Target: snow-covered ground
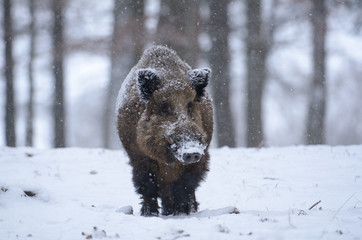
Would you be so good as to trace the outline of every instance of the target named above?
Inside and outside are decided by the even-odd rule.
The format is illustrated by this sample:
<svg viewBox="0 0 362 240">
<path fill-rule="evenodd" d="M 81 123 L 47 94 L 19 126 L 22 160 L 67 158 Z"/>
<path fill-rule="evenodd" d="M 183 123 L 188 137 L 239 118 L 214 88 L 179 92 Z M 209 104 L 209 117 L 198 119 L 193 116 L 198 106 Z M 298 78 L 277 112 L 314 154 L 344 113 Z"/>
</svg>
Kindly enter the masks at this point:
<svg viewBox="0 0 362 240">
<path fill-rule="evenodd" d="M 211 169 L 206 180 L 197 191 L 197 197 L 200 204 L 200 212 L 189 216 L 151 217 L 140 217 L 139 199 L 133 188 L 127 157 L 122 151 L 113 151 L 101 149 L 78 149 L 80 148 L 40 150 L 29 148 L 12 148 L 0 147 L 0 239 L 131 239 L 304 239 L 362 239 L 362 145 L 358 146 L 338 147 L 323 146 L 307 147 L 303 146 L 279 148 L 251 149 L 234 149 L 224 148 L 211 150 Z M 227 214 L 229 205 L 239 208 L 240 214 Z M 133 216 L 124 213 L 130 204 L 134 210 Z"/>
</svg>

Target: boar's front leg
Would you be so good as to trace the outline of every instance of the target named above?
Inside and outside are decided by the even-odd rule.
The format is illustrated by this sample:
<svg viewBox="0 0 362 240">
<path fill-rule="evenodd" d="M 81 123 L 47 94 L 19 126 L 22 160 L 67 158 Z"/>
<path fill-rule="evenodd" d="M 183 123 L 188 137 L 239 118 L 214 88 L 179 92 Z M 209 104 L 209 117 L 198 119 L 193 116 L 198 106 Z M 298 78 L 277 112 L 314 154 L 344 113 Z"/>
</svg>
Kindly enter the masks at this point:
<svg viewBox="0 0 362 240">
<path fill-rule="evenodd" d="M 195 177 L 189 175 L 183 177 L 176 182 L 175 181 L 173 189 L 174 207 L 174 213 L 175 215 L 182 214 L 189 214 L 193 212 L 196 212 L 198 208 L 198 204 L 196 200 L 195 194 L 195 190 L 198 185 L 198 182 Z"/>
<path fill-rule="evenodd" d="M 188 214 L 197 210 L 197 205 L 195 197 L 195 189 L 190 188 L 190 186 L 186 186 L 184 181 L 177 180 L 176 182 L 170 183 L 162 183 L 160 189 L 160 195 L 162 202 L 162 215 L 171 215 Z"/>
<path fill-rule="evenodd" d="M 174 182 L 166 185 L 166 184 L 161 187 L 162 211 L 162 215 L 170 215 L 189 214 L 197 211 L 198 205 L 195 195 L 195 190 L 199 184 L 200 180 L 199 176 L 193 176 L 189 174 L 186 174 Z"/>
<path fill-rule="evenodd" d="M 189 165 L 185 167 L 185 170 L 181 178 L 176 181 L 173 185 L 174 212 L 175 215 L 180 214 L 189 214 L 193 212 L 197 212 L 199 203 L 196 201 L 195 192 L 200 183 L 204 178 L 205 175 L 208 170 L 207 161 L 201 161 L 201 162 Z M 204 156 L 208 158 L 208 155 Z"/>
<path fill-rule="evenodd" d="M 175 210 L 174 209 L 174 200 L 173 196 L 172 183 L 162 183 L 161 187 L 160 188 L 160 195 L 162 203 L 162 215 L 169 215 L 174 214 Z"/>
<path fill-rule="evenodd" d="M 159 213 L 158 208 L 159 208 L 157 200 L 158 196 L 158 186 L 157 175 L 155 174 L 157 167 L 156 163 L 150 159 L 143 159 L 140 161 L 139 159 L 136 163 L 138 164 L 132 164 L 132 160 L 130 165 L 133 165 L 133 180 L 136 190 L 141 196 L 142 201 L 141 214 L 143 216 L 158 216 Z"/>
</svg>

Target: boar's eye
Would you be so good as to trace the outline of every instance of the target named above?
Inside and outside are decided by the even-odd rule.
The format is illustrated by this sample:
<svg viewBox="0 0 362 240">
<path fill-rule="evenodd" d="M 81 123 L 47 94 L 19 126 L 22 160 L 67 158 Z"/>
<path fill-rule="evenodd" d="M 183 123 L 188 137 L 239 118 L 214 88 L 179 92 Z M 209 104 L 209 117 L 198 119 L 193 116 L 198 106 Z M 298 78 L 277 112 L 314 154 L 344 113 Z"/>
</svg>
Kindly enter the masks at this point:
<svg viewBox="0 0 362 240">
<path fill-rule="evenodd" d="M 166 116 L 171 114 L 172 113 L 172 109 L 170 104 L 167 102 L 161 102 L 160 105 L 160 113 L 162 116 Z"/>
</svg>

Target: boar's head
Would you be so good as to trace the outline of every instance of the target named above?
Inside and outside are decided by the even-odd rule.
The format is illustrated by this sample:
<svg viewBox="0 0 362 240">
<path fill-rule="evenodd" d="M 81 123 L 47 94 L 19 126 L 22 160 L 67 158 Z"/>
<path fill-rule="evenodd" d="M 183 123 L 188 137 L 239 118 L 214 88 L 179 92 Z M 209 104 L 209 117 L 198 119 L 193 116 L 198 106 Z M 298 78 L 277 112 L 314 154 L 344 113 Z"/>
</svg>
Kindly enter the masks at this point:
<svg viewBox="0 0 362 240">
<path fill-rule="evenodd" d="M 138 70 L 137 75 L 138 87 L 141 101 L 146 105 L 137 126 L 137 143 L 145 154 L 160 162 L 168 164 L 176 163 L 189 164 L 199 162 L 204 154 L 208 144 L 206 141 L 207 137 L 203 128 L 201 107 L 203 107 L 203 102 L 205 95 L 205 88 L 208 83 L 211 70 L 207 68 L 195 69 L 175 74 L 166 73 L 162 70 L 146 69 L 142 69 Z"/>
</svg>

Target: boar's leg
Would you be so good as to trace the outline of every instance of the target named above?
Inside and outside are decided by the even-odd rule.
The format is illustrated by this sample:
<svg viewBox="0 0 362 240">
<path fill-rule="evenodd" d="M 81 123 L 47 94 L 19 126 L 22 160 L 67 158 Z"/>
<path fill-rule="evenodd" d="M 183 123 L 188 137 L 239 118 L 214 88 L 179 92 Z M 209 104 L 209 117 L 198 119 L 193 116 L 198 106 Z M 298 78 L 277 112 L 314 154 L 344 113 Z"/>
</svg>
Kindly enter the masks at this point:
<svg viewBox="0 0 362 240">
<path fill-rule="evenodd" d="M 200 183 L 204 178 L 206 173 L 208 170 L 208 166 L 207 161 L 202 161 L 197 163 L 186 166 L 183 174 L 180 179 L 177 180 L 173 185 L 174 213 L 175 215 L 180 214 L 189 214 L 193 212 L 197 212 L 199 203 L 196 201 L 195 192 Z M 209 157 L 206 152 L 205 158 Z"/>
<path fill-rule="evenodd" d="M 142 201 L 141 216 L 158 216 L 159 213 L 158 208 L 159 208 L 157 200 L 158 196 L 158 187 L 157 176 L 155 173 L 155 168 L 157 168 L 157 164 L 150 159 L 145 159 L 136 162 L 138 163 L 136 166 L 130 162 L 133 166 L 133 180 L 136 190 L 141 196 Z M 132 161 L 135 162 L 137 161 Z"/>
<path fill-rule="evenodd" d="M 184 183 L 179 180 L 173 183 L 163 184 L 160 190 L 161 190 L 162 210 L 162 215 L 172 215 L 187 214 L 197 211 L 197 203 L 195 197 L 195 189 L 191 189 L 190 187 L 186 187 Z"/>
<path fill-rule="evenodd" d="M 165 183 L 161 185 L 160 192 L 162 204 L 162 215 L 169 215 L 174 214 L 175 210 L 174 209 L 174 203 L 172 193 L 172 183 L 165 184 Z"/>
<path fill-rule="evenodd" d="M 170 215 L 189 214 L 198 210 L 198 204 L 195 195 L 195 191 L 198 186 L 204 175 L 202 172 L 198 172 L 201 170 L 198 166 L 198 164 L 193 164 L 193 166 L 188 166 L 185 171 L 181 178 L 171 184 L 163 185 L 161 190 L 162 208 L 162 215 Z"/>
<path fill-rule="evenodd" d="M 181 179 L 174 183 L 173 191 L 174 207 L 174 213 L 175 215 L 182 214 L 189 214 L 193 212 L 196 212 L 198 208 L 198 204 L 196 200 L 195 194 L 195 190 L 199 184 L 200 181 L 198 176 L 193 176 L 189 174 L 185 174 Z"/>
</svg>

